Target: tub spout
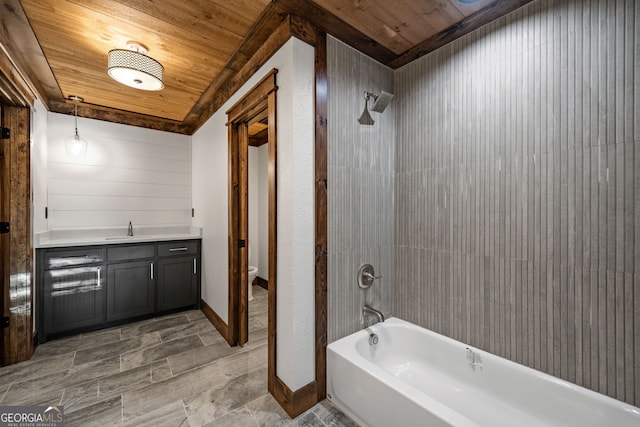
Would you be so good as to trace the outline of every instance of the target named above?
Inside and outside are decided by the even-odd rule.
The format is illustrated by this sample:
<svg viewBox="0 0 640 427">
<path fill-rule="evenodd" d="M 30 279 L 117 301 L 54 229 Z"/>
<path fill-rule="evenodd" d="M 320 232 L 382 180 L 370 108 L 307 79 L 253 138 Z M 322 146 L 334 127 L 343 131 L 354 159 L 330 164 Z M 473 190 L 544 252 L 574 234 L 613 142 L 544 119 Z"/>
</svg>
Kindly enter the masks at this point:
<svg viewBox="0 0 640 427">
<path fill-rule="evenodd" d="M 369 306 L 370 305 L 364 305 L 363 310 L 363 315 L 366 319 L 367 316 L 373 316 L 377 318 L 378 322 L 384 322 L 385 318 L 382 312 Z"/>
</svg>

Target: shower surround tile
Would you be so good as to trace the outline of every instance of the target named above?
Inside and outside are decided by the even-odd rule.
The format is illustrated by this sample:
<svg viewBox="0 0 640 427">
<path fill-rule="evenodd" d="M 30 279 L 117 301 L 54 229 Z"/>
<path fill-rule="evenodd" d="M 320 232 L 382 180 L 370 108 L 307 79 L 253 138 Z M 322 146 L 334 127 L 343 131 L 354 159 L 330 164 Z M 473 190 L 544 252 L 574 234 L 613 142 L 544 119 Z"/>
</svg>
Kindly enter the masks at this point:
<svg viewBox="0 0 640 427">
<path fill-rule="evenodd" d="M 328 121 L 328 342 L 332 342 L 363 327 L 361 309 L 365 301 L 400 318 L 640 407 L 640 129 L 640 2 L 620 0 L 537 0 L 393 72 L 329 36 L 328 47 L 329 116 Z M 391 91 L 396 96 L 384 114 L 371 113 L 376 125 L 362 127 L 356 122 L 364 107 L 363 92 Z M 361 263 L 370 262 L 383 277 L 368 294 L 356 287 L 356 274 Z"/>
<path fill-rule="evenodd" d="M 395 255 L 394 314 L 435 331 L 637 406 L 640 402 L 640 278 L 640 69 L 638 44 L 640 3 L 620 0 L 538 0 L 396 71 L 394 92 L 397 123 L 395 186 Z"/>
<path fill-rule="evenodd" d="M 384 312 L 387 316 L 391 314 L 395 271 L 394 264 L 394 209 L 395 113 L 393 100 L 383 114 L 371 113 L 376 123 L 372 126 L 361 126 L 357 121 L 364 108 L 364 92 L 393 92 L 393 71 L 363 55 L 333 38 L 327 37 L 329 98 L 328 114 L 328 252 L 328 341 L 332 342 L 363 327 L 362 308 L 366 303 Z M 383 275 L 368 291 L 358 288 L 356 275 L 361 265 L 367 263 L 373 264 L 377 275 Z"/>
</svg>

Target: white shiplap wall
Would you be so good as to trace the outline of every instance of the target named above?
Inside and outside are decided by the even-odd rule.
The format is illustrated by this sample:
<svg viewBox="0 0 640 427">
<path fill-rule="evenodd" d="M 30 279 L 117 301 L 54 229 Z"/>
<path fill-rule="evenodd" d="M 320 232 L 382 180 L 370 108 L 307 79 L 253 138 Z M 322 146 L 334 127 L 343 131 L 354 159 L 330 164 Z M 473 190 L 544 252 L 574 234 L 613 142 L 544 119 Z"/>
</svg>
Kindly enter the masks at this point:
<svg viewBox="0 0 640 427">
<path fill-rule="evenodd" d="M 136 226 L 191 226 L 191 138 L 187 136 L 82 118 L 78 119 L 79 135 L 88 141 L 88 149 L 85 158 L 74 158 L 67 155 L 65 149 L 65 140 L 73 134 L 73 117 L 55 113 L 48 113 L 48 153 L 47 190 L 49 215 L 48 226 L 49 230 L 77 228 L 110 228 L 125 227 L 130 220 Z"/>
</svg>

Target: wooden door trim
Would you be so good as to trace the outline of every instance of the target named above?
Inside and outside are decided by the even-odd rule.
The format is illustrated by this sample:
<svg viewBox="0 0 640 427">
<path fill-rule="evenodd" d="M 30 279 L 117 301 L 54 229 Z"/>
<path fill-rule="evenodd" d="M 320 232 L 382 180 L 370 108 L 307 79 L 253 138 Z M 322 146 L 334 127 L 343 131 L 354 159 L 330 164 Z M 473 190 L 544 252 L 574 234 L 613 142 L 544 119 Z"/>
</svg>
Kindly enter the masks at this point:
<svg viewBox="0 0 640 427">
<path fill-rule="evenodd" d="M 327 335 L 327 318 L 328 314 L 327 305 L 328 239 L 327 183 L 328 141 L 327 127 L 328 103 L 327 52 L 327 34 L 319 30 L 316 35 L 315 54 L 315 146 L 314 150 L 315 172 L 315 339 L 317 400 L 321 402 L 326 396 L 326 357 Z"/>
<path fill-rule="evenodd" d="M 276 205 L 277 201 L 276 168 L 277 141 L 276 134 L 276 81 L 277 69 L 273 69 L 262 79 L 241 99 L 226 112 L 228 119 L 229 185 L 228 189 L 229 199 L 229 317 L 227 341 L 233 345 L 246 343 L 248 337 L 247 310 L 248 298 L 246 286 L 241 285 L 247 281 L 248 259 L 247 253 L 248 231 L 248 123 L 267 109 L 268 123 L 269 219 L 269 294 L 268 298 L 269 314 L 269 372 L 275 373 L 275 342 L 276 260 L 277 226 Z M 239 249 L 239 240 L 244 240 L 246 246 Z"/>
<path fill-rule="evenodd" d="M 327 133 L 327 106 L 328 98 L 326 33 L 317 29 L 313 39 L 315 50 L 315 144 L 314 148 L 315 216 L 315 360 L 315 380 L 297 390 L 293 391 L 275 374 L 275 363 L 273 375 L 270 371 L 269 391 L 292 419 L 326 397 L 326 356 L 327 334 L 327 261 L 328 257 L 327 200 L 327 160 L 328 156 Z M 275 308 L 269 314 L 276 315 Z M 275 346 L 275 335 L 273 338 Z"/>
<path fill-rule="evenodd" d="M 268 390 L 291 417 L 295 417 L 326 397 L 326 356 L 327 334 L 327 268 L 328 264 L 327 199 L 327 159 L 328 155 L 327 118 L 328 89 L 327 82 L 327 49 L 325 32 L 317 30 L 314 40 L 315 54 L 315 173 L 315 337 L 316 379 L 299 390 L 291 391 L 276 374 L 276 301 L 277 289 L 275 265 L 277 241 L 275 237 L 269 239 L 269 282 L 268 375 Z M 276 160 L 276 110 L 275 105 L 276 91 L 269 92 L 263 85 L 273 77 L 267 75 L 255 86 L 260 93 L 267 94 L 269 113 L 269 155 L 269 234 L 277 237 Z M 241 116 L 241 112 L 252 111 L 249 103 L 240 100 L 226 113 L 230 115 L 229 124 L 232 122 L 231 117 L 237 118 Z M 232 305 L 231 294 L 232 281 L 230 276 L 230 305 L 229 328 L 232 322 L 231 311 Z M 230 156 L 230 171 L 233 161 Z M 232 199 L 230 195 L 230 216 Z M 230 128 L 230 142 L 232 137 Z"/>
<path fill-rule="evenodd" d="M 2 245 L 0 263 L 4 265 L 0 270 L 2 286 L 2 306 L 3 316 L 9 316 L 9 327 L 2 330 L 3 348 L 1 356 L 2 366 L 31 359 L 33 352 L 33 286 L 32 271 L 33 267 L 31 239 L 30 144 L 30 108 L 1 105 L 0 110 L 0 125 L 10 129 L 10 138 L 0 140 L 0 193 L 2 198 L 0 220 L 10 222 L 10 232 L 0 235 Z"/>
</svg>

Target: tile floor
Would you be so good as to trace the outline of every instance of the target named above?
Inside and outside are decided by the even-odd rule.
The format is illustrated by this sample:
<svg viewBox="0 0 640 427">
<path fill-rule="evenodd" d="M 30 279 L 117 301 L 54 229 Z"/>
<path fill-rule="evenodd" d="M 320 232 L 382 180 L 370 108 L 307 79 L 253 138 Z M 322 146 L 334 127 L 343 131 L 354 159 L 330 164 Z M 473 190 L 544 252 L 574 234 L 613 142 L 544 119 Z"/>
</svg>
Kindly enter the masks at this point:
<svg viewBox="0 0 640 427">
<path fill-rule="evenodd" d="M 254 285 L 254 299 L 250 304 L 249 343 L 243 347 L 230 347 L 200 311 L 189 311 L 127 325 L 121 327 L 50 341 L 38 347 L 32 360 L 0 369 L 0 405 L 64 405 L 66 426 L 179 426 L 183 427 L 218 426 L 339 426 L 351 427 L 357 425 L 326 400 L 318 404 L 292 421 L 267 391 L 267 291 Z"/>
</svg>

